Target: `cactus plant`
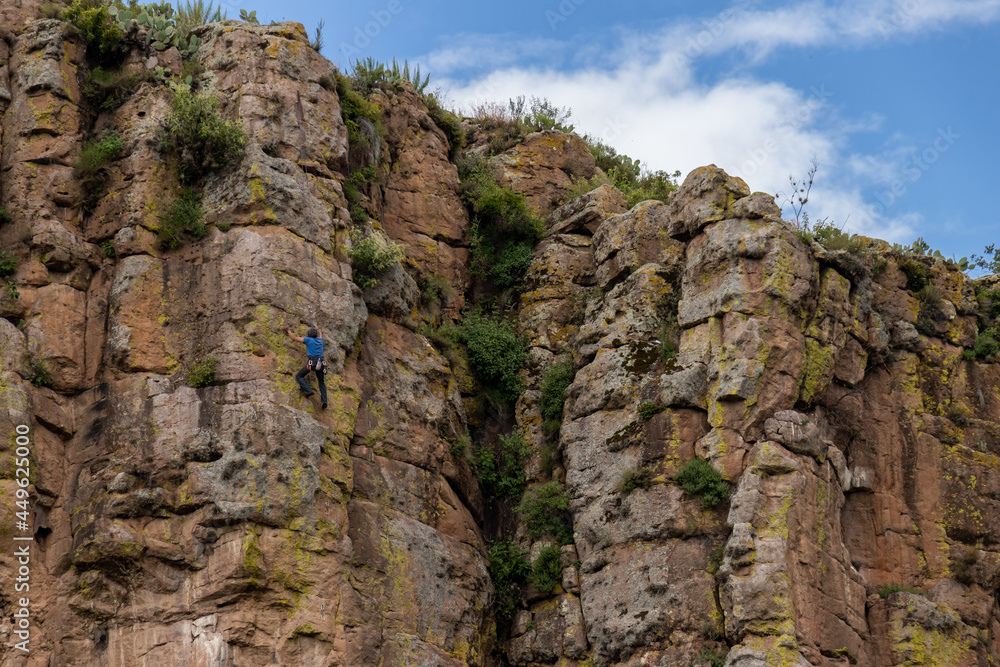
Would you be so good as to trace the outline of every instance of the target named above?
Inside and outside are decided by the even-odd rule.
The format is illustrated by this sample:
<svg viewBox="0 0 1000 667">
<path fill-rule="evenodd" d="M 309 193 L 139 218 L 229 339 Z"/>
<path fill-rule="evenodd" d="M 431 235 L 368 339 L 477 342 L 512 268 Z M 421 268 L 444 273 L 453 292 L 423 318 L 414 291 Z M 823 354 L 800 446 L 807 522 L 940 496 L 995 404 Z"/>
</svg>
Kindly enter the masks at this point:
<svg viewBox="0 0 1000 667">
<path fill-rule="evenodd" d="M 171 47 L 177 47 L 183 59 L 192 56 L 203 43 L 197 35 L 183 37 L 173 17 L 174 9 L 167 3 L 139 6 L 134 12 L 111 5 L 108 9 L 110 16 L 122 32 L 127 32 L 136 25 L 144 35 L 145 46 L 153 48 L 158 51 L 163 51 Z"/>
</svg>

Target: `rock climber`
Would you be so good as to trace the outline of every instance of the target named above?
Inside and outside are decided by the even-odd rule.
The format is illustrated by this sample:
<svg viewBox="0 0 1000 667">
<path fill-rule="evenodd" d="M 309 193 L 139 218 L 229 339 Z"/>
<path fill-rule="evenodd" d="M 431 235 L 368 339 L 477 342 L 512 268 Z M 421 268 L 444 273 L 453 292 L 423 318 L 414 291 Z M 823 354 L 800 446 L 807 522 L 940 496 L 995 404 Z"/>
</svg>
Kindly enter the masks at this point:
<svg viewBox="0 0 1000 667">
<path fill-rule="evenodd" d="M 295 377 L 305 396 L 310 397 L 315 393 L 306 381 L 306 377 L 310 371 L 314 372 L 317 378 L 322 401 L 322 408 L 326 409 L 328 405 L 327 389 L 325 383 L 324 346 L 321 329 L 310 328 L 304 338 L 293 335 L 289 326 L 285 326 L 285 332 L 292 340 L 306 344 L 307 361 L 304 367 L 297 373 Z"/>
</svg>

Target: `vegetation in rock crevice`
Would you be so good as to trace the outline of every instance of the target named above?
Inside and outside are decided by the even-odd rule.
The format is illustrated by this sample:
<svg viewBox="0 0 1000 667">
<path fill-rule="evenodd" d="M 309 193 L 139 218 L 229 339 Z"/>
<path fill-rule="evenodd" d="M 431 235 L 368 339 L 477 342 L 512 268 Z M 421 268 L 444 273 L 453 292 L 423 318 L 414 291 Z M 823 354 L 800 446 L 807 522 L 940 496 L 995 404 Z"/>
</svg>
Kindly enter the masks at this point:
<svg viewBox="0 0 1000 667">
<path fill-rule="evenodd" d="M 703 508 L 709 508 L 714 507 L 725 500 L 729 493 L 729 484 L 723 479 L 721 474 L 705 460 L 695 458 L 690 460 L 681 467 L 674 477 L 674 481 L 684 490 L 687 495 L 700 498 Z"/>
<path fill-rule="evenodd" d="M 488 498 L 494 498 L 513 503 L 517 503 L 521 498 L 527 483 L 525 464 L 532 452 L 531 445 L 525 441 L 519 431 L 515 430 L 508 434 L 499 436 L 494 443 L 476 443 L 473 453 L 472 466 L 484 494 Z"/>
<path fill-rule="evenodd" d="M 517 508 L 530 535 L 536 539 L 545 536 L 551 536 L 563 544 L 571 544 L 573 537 L 572 518 L 569 511 L 569 497 L 561 483 L 553 480 L 533 488 L 526 493 Z"/>
<path fill-rule="evenodd" d="M 458 169 L 462 185 L 462 198 L 469 210 L 472 222 L 470 245 L 471 267 L 473 273 L 487 281 L 495 290 L 503 290 L 517 286 L 522 282 L 529 268 L 534 245 L 543 235 L 543 224 L 528 206 L 525 197 L 501 185 L 496 172 L 491 163 L 475 156 L 468 156 L 459 162 Z"/>
<path fill-rule="evenodd" d="M 107 183 L 108 177 L 107 166 L 119 157 L 124 148 L 124 143 L 117 133 L 110 131 L 106 131 L 100 137 L 86 142 L 83 147 L 74 168 L 74 175 L 80 183 L 81 195 L 81 204 L 86 211 L 93 208 Z"/>
<path fill-rule="evenodd" d="M 519 548 L 513 540 L 505 538 L 492 543 L 487 552 L 488 571 L 494 588 L 494 611 L 499 620 L 510 621 L 520 606 L 520 584 L 526 583 L 533 570 L 525 551 Z"/>
<path fill-rule="evenodd" d="M 563 414 L 566 390 L 575 378 L 575 369 L 572 360 L 563 360 L 550 365 L 541 376 L 539 406 L 543 420 L 543 429 L 547 434 L 558 430 Z"/>
<path fill-rule="evenodd" d="M 192 92 L 187 85 L 177 86 L 172 98 L 173 113 L 164 121 L 159 137 L 160 149 L 175 161 L 180 179 L 183 184 L 190 185 L 210 173 L 238 160 L 242 155 L 247 142 L 247 137 L 240 123 L 225 120 L 216 113 L 219 102 L 214 96 Z"/>
<path fill-rule="evenodd" d="M 381 234 L 371 234 L 363 238 L 360 232 L 354 230 L 351 235 L 352 247 L 347 256 L 352 260 L 354 282 L 360 287 L 367 290 L 375 287 L 380 277 L 393 267 L 398 265 L 405 255 L 404 247 L 388 239 L 383 238 Z"/>
<path fill-rule="evenodd" d="M 542 593 L 553 593 L 562 580 L 561 550 L 558 546 L 546 545 L 540 550 L 539 554 L 532 564 L 528 582 Z"/>
</svg>

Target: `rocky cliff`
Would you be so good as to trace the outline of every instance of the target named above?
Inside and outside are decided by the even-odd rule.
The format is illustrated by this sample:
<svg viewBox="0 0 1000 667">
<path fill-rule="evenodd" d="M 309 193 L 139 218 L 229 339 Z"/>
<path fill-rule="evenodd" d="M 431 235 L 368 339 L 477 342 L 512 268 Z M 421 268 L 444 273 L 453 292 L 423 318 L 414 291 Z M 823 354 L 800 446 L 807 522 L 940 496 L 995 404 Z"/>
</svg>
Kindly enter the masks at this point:
<svg viewBox="0 0 1000 667">
<path fill-rule="evenodd" d="M 463 356 L 433 345 L 434 331 L 477 303 L 483 282 L 469 268 L 473 229 L 447 135 L 410 85 L 384 86 L 369 96 L 381 116 L 380 177 L 360 202 L 373 220 L 352 223 L 350 134 L 333 66 L 312 49 L 302 25 L 220 22 L 199 28 L 197 87 L 219 100 L 218 113 L 242 126 L 248 140 L 239 161 L 208 173 L 202 185 L 206 236 L 171 250 L 156 240 L 164 207 L 180 178 L 157 139 L 171 108 L 171 87 L 148 77 L 116 111 L 97 110 L 80 91 L 91 64 L 80 32 L 64 21 L 40 18 L 39 2 L 4 2 L 0 51 L 0 202 L 11 218 L 0 226 L 0 246 L 18 261 L 0 306 L 2 361 L 0 483 L 0 664 L 33 666 L 480 665 L 989 665 L 1000 655 L 1000 369 L 991 356 L 962 354 L 977 338 L 976 284 L 945 261 L 903 255 L 878 240 L 835 250 L 794 231 L 770 198 L 712 165 L 693 171 L 669 200 L 632 207 L 609 185 L 565 202 L 572 182 L 595 174 L 595 161 L 579 136 L 554 132 L 531 134 L 493 158 L 501 181 L 547 220 L 511 314 L 528 348 L 515 409 L 490 406 Z M 468 446 L 515 429 L 532 446 L 525 462 L 529 493 L 552 481 L 565 490 L 572 534 L 537 533 L 507 501 L 483 495 Z M 517 581 L 513 613 L 498 616 L 487 548 L 505 534 L 537 561 L 546 547 L 559 547 L 553 586 Z M 405 245 L 405 262 L 366 291 L 353 282 L 351 229 L 360 225 Z M 304 354 L 282 331 L 320 326 L 326 336 L 330 406 L 302 396 L 293 380 Z M 100 196 L 84 203 L 75 169 L 86 139 L 116 132 L 124 147 L 107 167 Z M 678 472 L 691 460 L 708 461 L 732 490 L 714 506 L 678 485 Z M 571 368 L 560 425 L 545 424 L 540 403 L 545 372 L 559 361 Z M 124 68 L 180 70 L 179 56 L 151 50 L 131 52 Z M 28 528 L 19 526 L 18 468 L 30 468 Z M 30 544 L 30 592 L 18 592 L 18 546 Z M 209 357 L 217 364 L 208 386 L 189 387 L 193 368 Z M 466 120 L 472 154 L 485 152 L 488 130 Z M 442 300 L 422 298 L 417 287 L 434 278 L 451 286 Z M 30 431 L 30 466 L 19 462 L 17 432 Z M 24 642 L 20 597 L 30 597 L 30 645 Z M 937 296 L 916 298 L 913 264 Z"/>
</svg>

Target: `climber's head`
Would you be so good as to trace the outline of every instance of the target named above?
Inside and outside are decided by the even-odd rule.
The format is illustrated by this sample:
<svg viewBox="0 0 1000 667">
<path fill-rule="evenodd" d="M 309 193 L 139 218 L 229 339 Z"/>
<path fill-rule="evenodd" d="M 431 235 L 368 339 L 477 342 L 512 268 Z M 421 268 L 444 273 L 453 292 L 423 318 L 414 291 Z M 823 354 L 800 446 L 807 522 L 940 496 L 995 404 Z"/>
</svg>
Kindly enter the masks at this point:
<svg viewBox="0 0 1000 667">
<path fill-rule="evenodd" d="M 313 338 L 317 338 L 318 336 L 318 330 L 314 328 L 310 328 L 307 333 L 307 337 Z"/>
</svg>

